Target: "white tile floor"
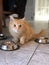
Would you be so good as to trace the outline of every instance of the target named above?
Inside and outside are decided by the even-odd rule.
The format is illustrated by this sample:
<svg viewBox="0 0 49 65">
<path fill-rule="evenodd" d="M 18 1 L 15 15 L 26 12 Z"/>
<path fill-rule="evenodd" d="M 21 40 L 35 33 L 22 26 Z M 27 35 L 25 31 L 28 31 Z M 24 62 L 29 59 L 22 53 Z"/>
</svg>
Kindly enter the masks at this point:
<svg viewBox="0 0 49 65">
<path fill-rule="evenodd" d="M 11 51 L 4 51 L 0 50 L 0 65 L 49 65 L 49 44 L 39 44 L 33 41 L 29 41 L 29 42 L 22 46 L 21 47 L 19 50 Z M 8 30 L 7 32 L 5 28 L 3 31 L 5 34 L 6 32 L 6 36 L 8 34 L 9 37 Z M 39 32 L 37 30 L 39 29 L 35 27 L 37 32 Z M 46 28 L 47 32 L 49 29 L 47 28 Z M 49 33 L 45 34 L 48 36 L 47 34 Z M 39 23 L 38 25 L 40 25 Z M 46 25 L 46 27 L 47 27 L 47 26 Z"/>
<path fill-rule="evenodd" d="M 29 64 L 27 65 L 49 65 L 49 44 L 45 45 L 47 44 L 43 45 L 45 44 L 40 44 L 35 53 L 34 54 L 34 55 L 31 60 Z"/>
</svg>

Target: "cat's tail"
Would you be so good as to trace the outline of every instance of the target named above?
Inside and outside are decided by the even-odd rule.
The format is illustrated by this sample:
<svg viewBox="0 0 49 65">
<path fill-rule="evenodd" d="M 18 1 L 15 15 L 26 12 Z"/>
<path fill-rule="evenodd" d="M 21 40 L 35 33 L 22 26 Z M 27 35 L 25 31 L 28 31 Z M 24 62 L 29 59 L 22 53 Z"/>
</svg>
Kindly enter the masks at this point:
<svg viewBox="0 0 49 65">
<path fill-rule="evenodd" d="M 41 30 L 39 33 L 34 35 L 34 40 L 39 39 L 41 37 L 45 37 L 45 30 Z"/>
</svg>

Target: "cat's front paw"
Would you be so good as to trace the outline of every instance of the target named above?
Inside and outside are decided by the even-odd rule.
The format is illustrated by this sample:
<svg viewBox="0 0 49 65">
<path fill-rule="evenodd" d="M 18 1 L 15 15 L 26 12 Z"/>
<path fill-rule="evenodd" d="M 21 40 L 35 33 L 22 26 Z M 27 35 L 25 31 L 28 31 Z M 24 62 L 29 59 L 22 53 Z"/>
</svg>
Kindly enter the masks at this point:
<svg viewBox="0 0 49 65">
<path fill-rule="evenodd" d="M 25 44 L 25 39 L 26 38 L 22 37 L 20 39 L 20 44 Z"/>
</svg>

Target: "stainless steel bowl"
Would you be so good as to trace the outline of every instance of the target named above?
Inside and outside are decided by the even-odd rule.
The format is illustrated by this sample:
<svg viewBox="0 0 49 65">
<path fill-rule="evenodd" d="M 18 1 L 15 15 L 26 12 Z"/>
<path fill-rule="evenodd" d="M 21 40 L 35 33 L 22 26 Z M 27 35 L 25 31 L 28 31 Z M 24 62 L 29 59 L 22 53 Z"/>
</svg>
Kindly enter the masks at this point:
<svg viewBox="0 0 49 65">
<path fill-rule="evenodd" d="M 0 37 L 3 37 L 5 35 L 1 34 L 0 33 Z"/>
<path fill-rule="evenodd" d="M 42 44 L 48 44 L 49 43 L 49 39 L 44 37 L 40 37 L 40 38 L 35 40 L 35 42 Z"/>
<path fill-rule="evenodd" d="M 2 45 L 1 48 L 3 50 L 7 50 L 9 48 L 5 45 Z"/>
<path fill-rule="evenodd" d="M 6 37 L 5 35 L 1 33 L 0 36 L 0 40 L 2 40 L 7 39 L 7 35 Z"/>
<path fill-rule="evenodd" d="M 20 46 L 11 41 L 6 41 L 8 42 L 4 42 L 0 44 L 0 48 L 1 50 L 10 51 L 17 50 L 21 47 Z"/>
</svg>

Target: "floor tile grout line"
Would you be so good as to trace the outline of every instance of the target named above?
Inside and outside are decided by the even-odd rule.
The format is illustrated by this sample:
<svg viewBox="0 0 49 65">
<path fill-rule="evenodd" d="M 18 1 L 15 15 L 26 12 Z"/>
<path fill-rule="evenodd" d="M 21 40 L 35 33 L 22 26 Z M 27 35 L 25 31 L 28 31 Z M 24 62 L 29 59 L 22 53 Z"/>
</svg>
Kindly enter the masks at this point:
<svg viewBox="0 0 49 65">
<path fill-rule="evenodd" d="M 5 60 L 4 60 L 6 64 L 7 65 L 8 65 L 6 61 L 6 58 L 5 56 L 4 58 Z"/>
<path fill-rule="evenodd" d="M 34 55 L 36 51 L 40 44 L 38 44 L 38 45 L 34 51 L 34 54 L 33 52 L 27 64 L 27 65 L 31 62 L 30 61 Z"/>
<path fill-rule="evenodd" d="M 6 57 L 4 55 L 4 61 L 6 64 L 4 65 L 8 65 L 6 61 Z"/>
</svg>

